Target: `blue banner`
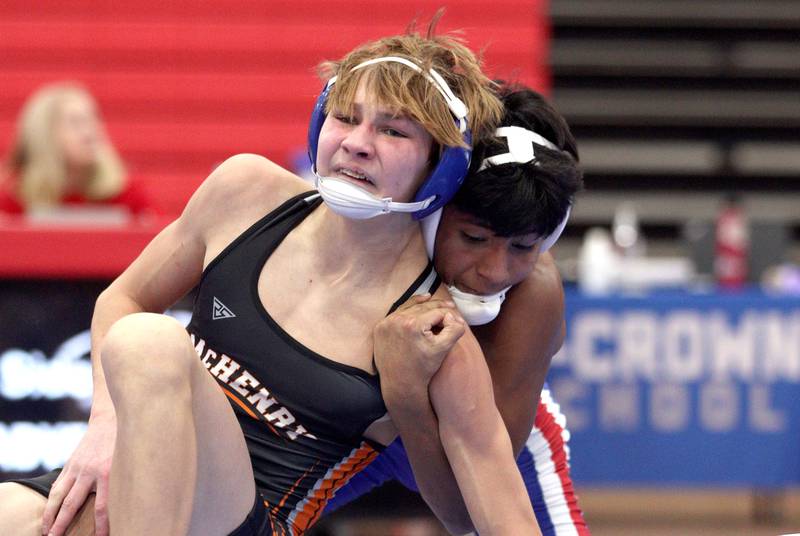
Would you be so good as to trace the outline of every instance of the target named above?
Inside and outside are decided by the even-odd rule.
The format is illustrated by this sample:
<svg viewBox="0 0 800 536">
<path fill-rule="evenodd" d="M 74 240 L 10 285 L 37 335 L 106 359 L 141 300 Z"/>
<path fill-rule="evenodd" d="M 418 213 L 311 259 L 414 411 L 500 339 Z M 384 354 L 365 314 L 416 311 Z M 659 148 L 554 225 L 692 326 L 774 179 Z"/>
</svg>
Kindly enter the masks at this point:
<svg viewBox="0 0 800 536">
<path fill-rule="evenodd" d="M 555 357 L 549 377 L 551 391 L 564 412 L 571 435 L 573 477 L 581 483 L 609 484 L 613 483 L 782 486 L 800 482 L 800 298 L 771 297 L 757 291 L 729 294 L 658 293 L 645 296 L 588 297 L 572 290 L 567 293 L 567 336 L 563 350 Z"/>
</svg>

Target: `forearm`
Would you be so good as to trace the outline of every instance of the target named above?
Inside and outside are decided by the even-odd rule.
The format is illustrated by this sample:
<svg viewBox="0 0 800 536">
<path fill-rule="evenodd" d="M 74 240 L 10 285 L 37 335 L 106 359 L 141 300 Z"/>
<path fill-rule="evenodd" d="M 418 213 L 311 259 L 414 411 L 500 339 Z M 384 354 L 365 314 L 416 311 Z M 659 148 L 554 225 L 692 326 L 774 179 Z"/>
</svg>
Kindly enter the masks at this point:
<svg viewBox="0 0 800 536">
<path fill-rule="evenodd" d="M 387 403 L 392 419 L 401 435 L 405 449 L 412 467 L 419 491 L 426 503 L 451 534 L 464 534 L 473 531 L 472 522 L 439 437 L 439 424 L 428 399 L 425 393 L 425 401 L 413 409 L 409 407 L 408 398 L 403 399 L 403 403 Z"/>
<path fill-rule="evenodd" d="M 540 534 L 531 507 L 530 501 L 519 471 L 514 461 L 510 439 L 498 415 L 494 426 L 486 426 L 476 435 L 462 427 L 442 421 L 440 425 L 440 435 L 443 446 L 476 529 L 482 536 L 497 535 L 521 535 Z M 531 532 L 531 527 L 537 527 L 537 532 Z"/>
<path fill-rule="evenodd" d="M 143 308 L 123 293 L 115 290 L 113 286 L 100 294 L 96 302 L 91 325 L 91 352 L 93 387 L 93 395 L 90 419 L 97 417 L 109 417 L 114 416 L 114 408 L 107 388 L 100 355 L 100 351 L 103 339 L 110 328 L 117 320 L 132 313 L 141 312 Z"/>
<path fill-rule="evenodd" d="M 439 438 L 437 418 L 431 404 L 429 386 L 431 379 L 438 371 L 444 358 L 465 332 L 466 325 L 455 312 L 454 303 L 426 296 L 417 296 L 412 298 L 376 326 L 374 333 L 375 360 L 380 376 L 383 397 L 395 427 L 400 433 L 420 492 L 427 504 L 451 533 L 460 534 L 471 532 L 472 524 Z"/>
<path fill-rule="evenodd" d="M 489 371 L 474 338 L 462 337 L 430 383 L 430 401 L 439 420 L 440 438 L 475 528 L 482 536 L 501 535 L 532 535 L 540 534 L 530 501 L 514 458 L 508 433 L 495 403 Z"/>
</svg>

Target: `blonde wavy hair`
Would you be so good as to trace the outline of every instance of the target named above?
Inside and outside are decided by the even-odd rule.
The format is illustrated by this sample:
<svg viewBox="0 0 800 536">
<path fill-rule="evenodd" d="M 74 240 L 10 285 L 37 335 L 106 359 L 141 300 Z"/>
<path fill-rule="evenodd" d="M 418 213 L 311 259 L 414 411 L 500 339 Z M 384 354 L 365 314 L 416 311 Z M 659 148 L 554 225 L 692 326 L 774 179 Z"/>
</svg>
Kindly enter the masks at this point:
<svg viewBox="0 0 800 536">
<path fill-rule="evenodd" d="M 67 183 L 65 157 L 55 135 L 56 122 L 65 102 L 75 97 L 85 99 L 97 108 L 95 101 L 89 92 L 79 84 L 68 82 L 46 85 L 36 91 L 25 103 L 18 118 L 16 136 L 12 144 L 7 164 L 10 173 L 16 176 L 15 194 L 26 209 L 60 204 L 65 194 Z M 126 171 L 115 149 L 107 140 L 101 125 L 100 142 L 96 161 L 81 194 L 88 200 L 103 200 L 113 197 L 122 191 L 126 183 Z"/>
<path fill-rule="evenodd" d="M 492 136 L 503 115 L 503 107 L 495 92 L 495 84 L 481 71 L 481 60 L 463 44 L 462 40 L 452 35 L 435 36 L 435 26 L 443 13 L 441 9 L 430 22 L 425 37 L 416 30 L 416 21 L 410 24 L 404 35 L 392 36 L 361 45 L 338 61 L 325 61 L 319 65 L 318 71 L 323 81 L 337 75 L 337 80 L 328 98 L 326 113 L 335 110 L 349 115 L 353 113 L 353 104 L 359 84 L 363 79 L 377 102 L 410 117 L 419 123 L 428 131 L 439 146 L 467 146 L 444 99 L 433 84 L 422 74 L 396 62 L 381 62 L 353 71 L 354 67 L 367 60 L 385 56 L 399 56 L 416 63 L 426 72 L 432 68 L 444 78 L 450 88 L 464 103 L 468 110 L 468 124 L 472 134 L 472 143 L 476 144 Z"/>
</svg>

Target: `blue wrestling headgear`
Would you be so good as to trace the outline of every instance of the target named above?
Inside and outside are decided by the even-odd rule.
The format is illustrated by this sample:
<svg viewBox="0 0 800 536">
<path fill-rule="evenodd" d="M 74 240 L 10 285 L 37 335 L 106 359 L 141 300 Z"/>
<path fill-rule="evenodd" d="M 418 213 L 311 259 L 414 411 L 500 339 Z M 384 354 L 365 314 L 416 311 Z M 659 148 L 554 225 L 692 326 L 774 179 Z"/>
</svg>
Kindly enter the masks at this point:
<svg viewBox="0 0 800 536">
<path fill-rule="evenodd" d="M 412 212 L 414 219 L 419 220 L 437 210 L 451 200 L 463 182 L 468 171 L 471 157 L 471 149 L 460 147 L 445 147 L 442 151 L 437 165 L 418 190 L 412 203 L 402 203 L 392 202 L 390 198 L 379 199 L 365 191 L 352 197 L 348 193 L 350 184 L 345 191 L 338 188 L 332 193 L 336 198 L 328 199 L 327 192 L 320 188 L 321 181 L 338 181 L 319 177 L 316 171 L 316 160 L 320 133 L 326 117 L 325 109 L 328 97 L 337 77 L 333 77 L 328 82 L 317 100 L 312 113 L 308 134 L 308 148 L 313 171 L 317 178 L 318 187 L 326 202 L 348 203 L 364 211 L 365 217 L 387 212 Z M 403 57 L 386 56 L 366 61 L 356 66 L 353 70 L 377 63 L 389 61 L 404 64 L 425 76 L 443 96 L 463 135 L 466 144 L 471 147 L 471 135 L 467 125 L 467 109 L 463 102 L 454 94 L 445 81 L 435 70 L 431 69 L 426 73 L 415 63 Z"/>
</svg>

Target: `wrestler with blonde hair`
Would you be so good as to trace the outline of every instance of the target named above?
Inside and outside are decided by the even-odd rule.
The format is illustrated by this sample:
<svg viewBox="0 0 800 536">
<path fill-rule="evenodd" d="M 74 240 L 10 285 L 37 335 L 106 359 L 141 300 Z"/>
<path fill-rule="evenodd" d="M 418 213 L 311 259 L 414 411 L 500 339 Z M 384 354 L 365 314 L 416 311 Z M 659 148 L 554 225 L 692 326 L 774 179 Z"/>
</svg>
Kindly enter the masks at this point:
<svg viewBox="0 0 800 536">
<path fill-rule="evenodd" d="M 215 170 L 192 197 L 181 217 L 160 233 L 98 299 L 92 324 L 95 391 L 87 435 L 49 491 L 43 530 L 59 535 L 90 492 L 96 489 L 97 534 L 109 533 L 103 514 L 107 504 L 112 534 L 299 535 L 315 523 L 330 497 L 397 435 L 381 395 L 380 364 L 375 364 L 372 329 L 383 317 L 414 294 L 433 294 L 420 327 L 430 351 L 446 354 L 429 384 L 430 396 L 447 460 L 475 525 L 482 534 L 538 534 L 538 527 L 514 461 L 510 439 L 493 399 L 491 378 L 478 344 L 461 319 L 428 260 L 417 219 L 443 206 L 455 193 L 468 168 L 470 145 L 494 130 L 503 109 L 471 52 L 453 39 L 414 34 L 384 39 L 359 47 L 337 64 L 315 109 L 308 138 L 319 192 L 309 192 L 305 181 L 263 158 L 249 154 L 232 157 Z M 198 284 L 198 292 L 188 329 L 160 313 Z M 23 488 L 27 515 L 42 509 L 42 498 Z M 20 499 L 20 486 L 8 483 L 0 492 L 0 500 Z M 447 526 L 450 520 L 433 497 L 432 507 Z M 14 520 L 0 518 L 0 529 L 19 530 Z"/>
</svg>

